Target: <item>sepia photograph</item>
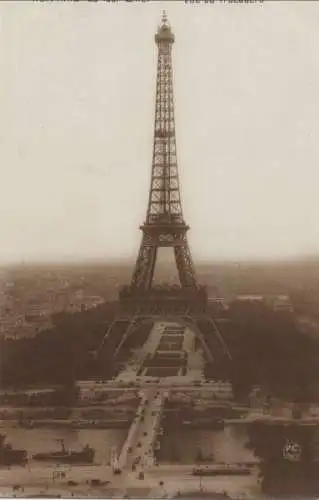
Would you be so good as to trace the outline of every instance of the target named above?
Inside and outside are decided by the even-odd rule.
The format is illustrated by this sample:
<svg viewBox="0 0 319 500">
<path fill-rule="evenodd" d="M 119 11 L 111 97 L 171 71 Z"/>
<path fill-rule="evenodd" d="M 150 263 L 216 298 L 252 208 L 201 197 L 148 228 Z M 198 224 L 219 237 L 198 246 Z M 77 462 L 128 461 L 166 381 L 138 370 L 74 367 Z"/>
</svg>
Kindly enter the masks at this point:
<svg viewBox="0 0 319 500">
<path fill-rule="evenodd" d="M 319 499 L 319 1 L 278 1 L 28 1 L 0 1 L 0 108 L 0 498 L 178 498 L 223 500 Z"/>
</svg>

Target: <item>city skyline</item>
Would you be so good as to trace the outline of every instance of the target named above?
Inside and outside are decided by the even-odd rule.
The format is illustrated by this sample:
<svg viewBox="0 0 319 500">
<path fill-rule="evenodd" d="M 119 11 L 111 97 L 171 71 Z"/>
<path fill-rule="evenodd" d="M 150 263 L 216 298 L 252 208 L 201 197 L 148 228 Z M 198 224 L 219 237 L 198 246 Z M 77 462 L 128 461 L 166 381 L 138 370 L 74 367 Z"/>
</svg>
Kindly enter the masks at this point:
<svg viewBox="0 0 319 500">
<path fill-rule="evenodd" d="M 191 227 L 189 238 L 194 260 L 282 259 L 305 255 L 319 255 L 319 230 L 315 215 L 319 205 L 317 193 L 319 154 L 315 134 L 319 111 L 316 95 L 319 81 L 319 67 L 315 49 L 318 42 L 319 7 L 314 3 L 286 2 L 279 4 L 224 5 L 220 4 L 195 6 L 165 2 L 129 5 L 99 3 L 95 5 L 25 4 L 0 5 L 3 24 L 1 39 L 6 49 L 2 60 L 5 83 L 2 106 L 3 112 L 1 123 L 3 182 L 0 187 L 0 222 L 2 229 L 0 264 L 21 261 L 48 261 L 94 259 L 135 259 L 141 237 L 138 227 L 145 218 L 150 177 L 155 99 L 156 52 L 154 35 L 164 8 L 177 39 L 173 49 L 173 63 L 178 163 L 185 217 Z"/>
</svg>

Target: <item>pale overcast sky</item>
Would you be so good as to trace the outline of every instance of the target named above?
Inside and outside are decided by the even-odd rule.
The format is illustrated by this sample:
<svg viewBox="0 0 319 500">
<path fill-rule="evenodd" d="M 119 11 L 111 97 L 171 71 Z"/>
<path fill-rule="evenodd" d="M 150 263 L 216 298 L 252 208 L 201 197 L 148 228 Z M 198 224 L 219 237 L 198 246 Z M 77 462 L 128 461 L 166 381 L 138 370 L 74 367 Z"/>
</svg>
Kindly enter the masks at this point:
<svg viewBox="0 0 319 500">
<path fill-rule="evenodd" d="M 191 229 L 188 239 L 195 259 L 237 259 L 255 257 L 270 258 L 319 253 L 319 2 L 286 1 L 247 5 L 211 4 L 197 6 L 176 2 L 163 2 L 110 4 L 106 2 L 15 2 L 0 4 L 1 25 L 0 160 L 0 262 L 100 257 L 136 257 L 141 235 L 137 227 L 145 217 L 151 168 L 156 62 L 155 30 L 165 7 L 176 38 L 173 55 L 178 158 L 185 218 Z"/>
</svg>

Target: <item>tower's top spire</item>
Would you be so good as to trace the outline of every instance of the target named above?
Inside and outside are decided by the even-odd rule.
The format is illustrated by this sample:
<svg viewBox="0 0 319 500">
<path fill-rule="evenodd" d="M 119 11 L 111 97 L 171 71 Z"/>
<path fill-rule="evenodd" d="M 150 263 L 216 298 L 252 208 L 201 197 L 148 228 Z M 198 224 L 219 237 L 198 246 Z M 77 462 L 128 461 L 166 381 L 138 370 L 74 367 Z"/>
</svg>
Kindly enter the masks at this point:
<svg viewBox="0 0 319 500">
<path fill-rule="evenodd" d="M 162 42 L 174 43 L 174 35 L 169 24 L 167 14 L 165 10 L 162 12 L 162 16 L 161 23 L 158 27 L 157 34 L 156 32 L 155 39 L 155 40 L 158 45 L 161 41 Z"/>
<path fill-rule="evenodd" d="M 166 25 L 166 26 L 168 25 L 168 21 L 167 14 L 165 10 L 163 10 L 162 15 L 162 25 Z"/>
</svg>

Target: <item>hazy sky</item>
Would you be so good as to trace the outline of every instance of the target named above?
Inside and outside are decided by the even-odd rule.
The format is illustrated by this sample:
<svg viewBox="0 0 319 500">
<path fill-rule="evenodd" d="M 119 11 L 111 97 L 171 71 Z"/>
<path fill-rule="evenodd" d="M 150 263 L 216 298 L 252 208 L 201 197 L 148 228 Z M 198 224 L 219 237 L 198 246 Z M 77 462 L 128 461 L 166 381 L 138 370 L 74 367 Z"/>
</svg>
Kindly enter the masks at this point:
<svg viewBox="0 0 319 500">
<path fill-rule="evenodd" d="M 289 1 L 247 5 L 212 4 L 186 5 L 182 2 L 163 2 L 110 4 L 105 2 L 15 2 L 0 3 L 1 26 L 0 159 L 0 261 L 101 257 L 136 257 L 141 236 L 138 227 L 145 217 L 151 168 L 156 62 L 155 30 L 165 7 L 176 38 L 173 55 L 178 158 L 185 218 L 191 227 L 189 238 L 194 259 L 236 259 L 254 257 L 277 257 L 319 253 L 319 2 Z"/>
</svg>

